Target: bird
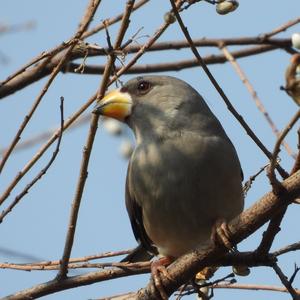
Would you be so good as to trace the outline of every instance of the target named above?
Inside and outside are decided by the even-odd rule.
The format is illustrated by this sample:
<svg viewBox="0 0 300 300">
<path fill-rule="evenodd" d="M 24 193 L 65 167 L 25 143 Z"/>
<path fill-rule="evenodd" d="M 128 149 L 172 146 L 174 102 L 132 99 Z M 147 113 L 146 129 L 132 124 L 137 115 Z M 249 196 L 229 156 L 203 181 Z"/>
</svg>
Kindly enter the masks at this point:
<svg viewBox="0 0 300 300">
<path fill-rule="evenodd" d="M 137 249 L 139 254 L 144 253 L 144 257 L 156 255 L 167 260 L 172 261 L 189 251 L 210 245 L 213 241 L 212 235 L 216 224 L 225 224 L 242 212 L 244 205 L 244 198 L 242 185 L 243 177 L 241 166 L 236 150 L 219 121 L 210 109 L 202 97 L 194 88 L 184 81 L 170 76 L 149 75 L 135 77 L 127 82 L 120 88 L 109 92 L 97 102 L 93 112 L 97 114 L 116 119 L 128 125 L 133 131 L 136 141 L 136 146 L 129 161 L 125 189 L 125 200 L 127 210 L 134 235 L 139 244 Z M 165 298 L 163 292 L 160 291 L 161 297 Z"/>
</svg>

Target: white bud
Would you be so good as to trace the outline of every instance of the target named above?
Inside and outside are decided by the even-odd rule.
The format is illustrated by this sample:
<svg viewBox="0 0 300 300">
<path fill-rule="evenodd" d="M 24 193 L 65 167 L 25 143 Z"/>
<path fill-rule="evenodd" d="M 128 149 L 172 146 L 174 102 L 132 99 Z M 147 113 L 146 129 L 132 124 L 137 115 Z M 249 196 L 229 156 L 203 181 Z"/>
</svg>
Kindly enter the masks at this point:
<svg viewBox="0 0 300 300">
<path fill-rule="evenodd" d="M 238 275 L 239 276 L 248 276 L 250 273 L 250 269 L 246 266 L 233 266 L 232 269 L 234 274 Z"/>
<path fill-rule="evenodd" d="M 120 122 L 116 120 L 108 118 L 105 118 L 103 121 L 103 125 L 104 127 L 107 131 L 108 132 L 113 135 L 120 135 L 122 131 L 122 126 Z"/>
<path fill-rule="evenodd" d="M 291 37 L 292 45 L 294 48 L 299 49 L 300 49 L 300 33 L 293 33 Z"/>
<path fill-rule="evenodd" d="M 207 286 L 203 287 L 202 287 L 198 290 L 204 294 L 204 298 L 203 295 L 202 297 L 200 292 L 199 294 L 201 295 L 199 295 L 197 296 L 197 300 L 201 300 L 208 299 L 209 293 L 209 287 Z M 204 280 L 197 280 L 197 285 L 201 285 L 206 283 L 206 281 Z"/>
<path fill-rule="evenodd" d="M 228 0 L 220 2 L 216 5 L 216 10 L 218 14 L 224 15 L 229 13 L 235 10 L 239 5 L 239 3 L 237 1 L 233 0 Z"/>
<path fill-rule="evenodd" d="M 120 152 L 122 156 L 126 159 L 129 159 L 134 149 L 134 147 L 132 143 L 129 139 L 124 139 L 121 144 L 120 148 Z"/>
</svg>

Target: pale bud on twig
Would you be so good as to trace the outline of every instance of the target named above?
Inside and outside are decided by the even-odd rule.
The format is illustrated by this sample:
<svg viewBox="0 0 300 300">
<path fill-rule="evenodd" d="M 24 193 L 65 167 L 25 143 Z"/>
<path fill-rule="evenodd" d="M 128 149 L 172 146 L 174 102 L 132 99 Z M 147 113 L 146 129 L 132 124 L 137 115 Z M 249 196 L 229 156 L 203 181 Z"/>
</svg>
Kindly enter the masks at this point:
<svg viewBox="0 0 300 300">
<path fill-rule="evenodd" d="M 108 132 L 113 135 L 120 135 L 122 132 L 122 126 L 119 121 L 113 119 L 105 118 L 103 122 L 103 125 L 104 127 L 107 131 Z"/>
<path fill-rule="evenodd" d="M 235 10 L 236 10 L 239 5 L 239 3 L 237 1 L 233 0 L 226 0 L 221 2 L 216 5 L 216 10 L 218 14 L 224 15 L 234 11 Z"/>
<path fill-rule="evenodd" d="M 294 48 L 299 49 L 300 49 L 300 33 L 293 33 L 291 37 L 292 45 Z"/>
</svg>

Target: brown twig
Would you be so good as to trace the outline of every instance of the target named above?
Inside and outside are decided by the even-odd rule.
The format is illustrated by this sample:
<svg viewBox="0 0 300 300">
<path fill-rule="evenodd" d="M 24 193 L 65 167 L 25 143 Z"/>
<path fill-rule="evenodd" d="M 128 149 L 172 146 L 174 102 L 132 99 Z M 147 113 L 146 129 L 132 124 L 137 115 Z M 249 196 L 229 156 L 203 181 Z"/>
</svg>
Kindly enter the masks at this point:
<svg viewBox="0 0 300 300">
<path fill-rule="evenodd" d="M 230 283 L 219 283 L 215 285 L 214 284 L 213 288 L 224 289 L 238 289 L 242 290 L 261 291 L 266 291 L 283 292 L 287 293 L 288 291 L 285 287 L 266 285 L 252 284 Z M 300 294 L 300 290 L 295 290 L 295 291 L 299 296 Z"/>
<path fill-rule="evenodd" d="M 269 179 L 272 186 L 273 191 L 275 194 L 279 194 L 282 192 L 284 192 L 280 182 L 278 180 L 275 175 L 275 171 L 274 171 L 277 160 L 277 157 L 280 150 L 280 146 L 283 140 L 294 125 L 300 117 L 300 110 L 299 110 L 282 132 L 279 136 L 274 148 L 272 158 L 270 161 L 270 165 L 267 169 L 267 175 Z M 262 255 L 268 253 L 278 232 L 280 231 L 280 225 L 287 209 L 287 205 L 277 212 L 271 220 L 266 230 L 263 234 L 263 237 L 256 251 L 258 255 Z"/>
<path fill-rule="evenodd" d="M 268 149 L 266 148 L 253 131 L 248 125 L 243 118 L 235 109 L 226 95 L 220 86 L 211 73 L 203 60 L 194 44 L 192 39 L 179 14 L 174 4 L 173 0 L 170 0 L 174 13 L 178 22 L 183 33 L 190 45 L 190 47 L 198 62 L 200 66 L 201 66 L 211 82 L 223 100 L 226 104 L 228 109 L 234 116 L 255 143 L 270 160 L 272 155 Z M 286 175 L 287 177 L 287 172 L 277 163 L 276 167 L 284 179 Z"/>
<path fill-rule="evenodd" d="M 12 142 L 2 160 L 0 167 L 0 173 L 3 168 L 6 161 L 20 138 L 21 133 L 22 133 L 40 102 L 47 91 L 52 82 L 59 72 L 64 63 L 68 58 L 72 50 L 75 46 L 79 39 L 87 28 L 92 19 L 95 12 L 101 0 L 97 0 L 93 1 L 91 0 L 88 6 L 85 14 L 79 26 L 79 28 L 70 42 L 70 46 L 67 51 L 65 55 L 61 60 L 59 64 L 57 65 L 48 81 L 38 97 L 37 98 L 29 113 L 25 118 Z M 12 186 L 12 189 L 22 177 L 21 171 L 16 177 L 14 181 L 14 185 L 7 188 L 1 196 L 0 199 L 0 206 L 10 194 Z"/>
<path fill-rule="evenodd" d="M 59 152 L 62 137 L 64 124 L 64 114 L 63 103 L 64 99 L 62 96 L 60 99 L 61 103 L 60 104 L 60 121 L 61 119 L 60 128 L 60 133 L 59 133 L 56 147 L 53 153 L 51 158 L 44 168 L 38 173 L 30 183 L 26 185 L 26 186 L 20 194 L 16 196 L 16 197 L 12 203 L 4 210 L 2 212 L 0 215 L 0 222 L 1 224 L 6 215 L 12 211 L 12 210 L 29 191 L 35 183 L 39 180 L 45 175 L 56 158 Z"/>
<path fill-rule="evenodd" d="M 280 151 L 280 147 L 282 143 L 283 140 L 298 120 L 299 120 L 300 116 L 300 110 L 298 110 L 291 120 L 284 129 L 281 133 L 276 142 L 274 148 L 273 153 L 271 156 L 270 161 L 270 165 L 267 171 L 267 175 L 275 193 L 279 193 L 280 191 L 280 185 L 276 177 L 275 173 L 275 169 L 278 164 L 277 159 L 278 155 Z M 283 177 L 285 178 L 289 175 L 288 174 Z"/>
<path fill-rule="evenodd" d="M 261 166 L 260 170 L 253 175 L 249 177 L 249 178 L 245 183 L 243 187 L 243 190 L 245 197 L 248 191 L 249 191 L 252 185 L 252 184 L 259 175 L 266 169 L 268 165 L 266 165 L 262 167 Z"/>
<path fill-rule="evenodd" d="M 270 254 L 275 256 L 276 256 L 276 257 L 287 253 L 293 251 L 295 251 L 300 250 L 300 242 L 296 242 L 298 243 L 294 243 L 284 247 L 277 250 Z"/>
<path fill-rule="evenodd" d="M 225 45 L 226 44 L 222 44 L 221 43 L 220 48 L 224 55 L 231 64 L 243 83 L 246 87 L 253 99 L 257 107 L 261 113 L 262 113 L 273 132 L 277 138 L 280 136 L 280 133 L 272 119 L 263 104 L 261 100 L 258 96 L 252 85 L 249 81 L 246 75 L 236 60 L 234 54 L 231 53 Z M 296 156 L 295 154 L 292 150 L 288 143 L 283 140 L 282 143 L 286 150 L 289 155 L 292 156 L 295 160 Z"/>
<path fill-rule="evenodd" d="M 121 269 L 117 268 L 101 271 L 90 272 L 82 275 L 74 276 L 63 279 L 59 281 L 55 279 L 32 287 L 18 292 L 14 294 L 2 298 L 2 300 L 15 300 L 34 299 L 61 291 L 81 286 L 83 286 L 104 281 L 123 277 L 133 275 L 148 273 L 149 271 L 149 267 L 141 268 L 140 266 L 136 268 Z"/>
<path fill-rule="evenodd" d="M 49 140 L 43 145 L 41 147 L 32 158 L 15 177 L 12 181 L 8 186 L 1 197 L 5 194 L 10 194 L 10 193 L 24 176 L 40 158 L 47 150 L 58 137 L 59 131 L 58 129 Z M 167 28 L 170 24 L 166 22 L 158 28 L 154 35 L 149 38 L 147 42 L 143 45 L 133 58 L 128 62 L 128 64 L 123 67 L 118 71 L 117 76 L 114 76 L 110 81 L 108 85 L 110 85 L 114 82 L 138 60 L 156 41 Z M 64 131 L 72 125 L 77 119 L 97 98 L 97 94 L 94 94 L 88 99 L 86 103 L 79 108 L 75 113 L 69 117 L 65 123 L 64 127 Z"/>
<path fill-rule="evenodd" d="M 59 263 L 60 265 L 60 260 L 55 260 L 51 261 L 42 261 L 30 263 L 17 264 L 13 263 L 0 263 L 0 268 L 9 268 L 21 270 L 29 271 L 35 268 L 37 270 L 44 270 L 46 266 L 47 267 L 52 267 L 57 270 Z M 85 256 L 84 257 L 72 258 L 69 259 L 69 267 L 71 263 L 72 264 L 84 262 L 88 262 L 92 260 L 102 259 L 105 258 L 112 257 L 129 254 L 132 250 L 133 249 L 128 249 L 130 250 L 113 251 L 97 254 Z"/>
<path fill-rule="evenodd" d="M 299 23 L 300 22 L 300 18 L 295 18 L 297 19 L 291 20 L 275 29 L 268 33 L 261 35 L 262 39 L 269 38 L 282 32 L 287 30 L 289 28 Z"/>
<path fill-rule="evenodd" d="M 171 71 L 180 71 L 189 68 L 197 67 L 200 65 L 196 59 L 188 59 L 179 61 L 166 63 L 158 63 L 139 65 L 135 65 L 125 72 L 127 74 L 132 74 L 151 73 Z M 259 54 L 278 49 L 271 45 L 261 45 L 263 46 L 249 47 L 242 50 L 238 50 L 233 52 L 236 58 L 241 58 Z M 224 55 L 220 55 L 211 54 L 202 58 L 206 64 L 216 64 L 225 63 L 227 60 Z M 86 65 L 83 74 L 100 74 L 103 72 L 105 65 Z M 74 71 L 81 65 L 71 62 L 70 61 L 64 70 L 66 72 L 78 73 Z M 117 67 L 117 72 L 120 68 Z"/>
<path fill-rule="evenodd" d="M 111 268 L 131 269 L 144 268 L 142 269 L 148 268 L 150 272 L 150 268 L 151 262 L 124 263 L 126 262 L 116 262 L 94 263 L 84 262 L 82 263 L 68 263 L 68 269 L 76 269 L 95 268 L 100 269 Z M 55 264 L 24 264 L 4 263 L 0 263 L 0 269 L 8 269 L 24 271 L 48 271 L 59 270 L 59 265 Z"/>
<path fill-rule="evenodd" d="M 8 83 L 0 85 L 0 99 L 5 97 L 49 75 L 58 63 L 61 58 L 64 54 L 64 52 L 59 51 L 54 57 L 50 56 L 40 64 L 36 64 L 30 68 L 24 70 L 13 75 Z M 72 54 L 69 60 L 70 61 L 80 58 L 83 58 L 86 54 L 87 57 L 94 56 L 101 56 L 106 55 L 107 49 L 98 46 L 96 50 L 95 47 L 83 44 L 82 47 L 84 47 L 86 51 L 82 51 L 76 47 L 73 49 Z M 256 37 L 253 44 L 260 44 L 262 47 L 254 47 L 256 52 L 260 51 L 263 52 L 275 49 L 283 49 L 292 53 L 296 52 L 290 47 L 290 40 L 285 39 L 280 43 L 271 42 L 269 43 L 255 42 L 255 41 L 260 39 Z M 161 43 L 148 49 L 148 51 L 158 51 L 163 50 L 180 49 L 177 47 L 187 47 L 186 43 L 181 46 L 179 42 L 171 41 Z M 139 45 L 130 45 L 125 48 L 124 53 L 135 53 L 139 51 L 140 47 Z M 200 45 L 207 46 L 211 45 L 216 47 L 216 39 L 210 39 L 206 41 L 202 39 L 198 41 Z M 247 56 L 247 51 L 241 50 L 244 56 Z M 254 54 L 254 49 L 250 50 L 249 55 Z M 68 64 L 66 64 L 63 70 L 67 71 Z M 244 43 L 236 39 L 238 45 Z M 225 39 L 226 42 L 230 44 L 230 39 Z M 211 56 L 213 60 L 213 55 L 211 55 Z"/>
<path fill-rule="evenodd" d="M 40 93 L 29 112 L 25 117 L 18 131 L 3 158 L 0 164 L 0 174 L 6 162 L 11 153 L 18 142 L 23 131 L 30 120 L 36 109 L 40 103 L 43 97 L 47 93 L 48 89 L 57 75 L 60 71 L 62 67 L 68 59 L 71 54 L 73 49 L 76 45 L 78 41 L 87 28 L 90 23 L 97 8 L 101 0 L 96 0 L 90 2 L 89 6 L 81 22 L 77 31 L 71 39 L 69 43 L 70 45 L 68 49 L 63 57 L 59 62 L 57 66 L 53 69 L 52 73 L 49 79 Z M 0 206 L 5 199 L 10 195 L 6 193 L 0 200 Z"/>
<path fill-rule="evenodd" d="M 68 230 L 66 238 L 64 250 L 61 261 L 60 269 L 56 279 L 61 280 L 65 278 L 68 271 L 68 265 L 72 248 L 80 205 L 87 176 L 87 171 L 91 152 L 98 125 L 99 115 L 93 114 L 90 125 L 90 129 L 88 135 L 86 145 L 84 148 L 81 164 L 79 177 L 73 202 L 71 212 Z M 117 38 L 114 45 L 114 49 L 118 49 L 121 45 L 123 39 L 129 23 L 129 19 L 135 0 L 128 0 L 127 2 L 125 11 L 122 20 Z M 103 75 L 100 87 L 97 93 L 97 98 L 100 99 L 104 96 L 106 90 L 109 82 L 109 78 L 112 70 L 115 58 L 113 55 L 109 55 L 107 63 L 106 68 Z"/>
<path fill-rule="evenodd" d="M 62 67 L 67 60 L 70 55 L 73 48 L 75 47 L 77 38 L 74 37 L 70 43 L 71 44 L 67 51 L 58 64 L 53 70 L 51 75 L 44 87 L 34 102 L 30 110 L 26 115 L 17 132 L 11 143 L 4 154 L 0 164 L 0 175 L 6 163 L 14 148 L 17 144 L 21 137 L 21 135 L 37 108 L 53 81 L 60 71 Z M 0 206 L 2 204 L 5 199 L 9 196 L 9 194 L 4 194 L 2 198 L 1 196 L 0 202 Z"/>
<path fill-rule="evenodd" d="M 292 297 L 292 299 L 296 300 L 300 298 L 299 297 L 297 293 L 294 289 L 292 285 L 284 274 L 281 269 L 278 265 L 277 263 L 273 263 L 275 264 L 272 266 L 274 270 L 280 279 L 282 283 L 286 288 Z"/>
<path fill-rule="evenodd" d="M 84 33 L 82 37 L 84 39 L 93 35 L 104 29 L 105 29 L 105 27 L 103 23 L 101 23 L 90 30 Z M 124 14 L 122 13 L 112 18 L 105 20 L 106 26 L 110 26 L 122 20 Z M 136 3 L 135 4 L 132 9 L 132 12 L 138 9 L 148 2 L 150 1 L 148 0 L 141 0 Z"/>
</svg>

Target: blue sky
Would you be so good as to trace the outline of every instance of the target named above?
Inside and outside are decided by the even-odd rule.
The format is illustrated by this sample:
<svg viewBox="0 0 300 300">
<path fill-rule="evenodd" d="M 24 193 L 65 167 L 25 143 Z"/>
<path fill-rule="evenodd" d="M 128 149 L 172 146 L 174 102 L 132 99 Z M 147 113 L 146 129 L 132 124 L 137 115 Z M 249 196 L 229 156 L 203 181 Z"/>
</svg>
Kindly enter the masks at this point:
<svg viewBox="0 0 300 300">
<path fill-rule="evenodd" d="M 5 250 L 20 252 L 34 257 L 38 260 L 52 260 L 60 258 L 63 250 L 71 203 L 74 195 L 82 153 L 88 131 L 88 124 L 64 134 L 59 155 L 51 168 L 45 176 L 30 192 L 4 221 L 0 227 L 0 261 L 24 262 L 24 258 L 5 254 Z M 121 139 L 108 134 L 100 124 L 90 161 L 89 174 L 80 210 L 72 257 L 83 256 L 107 251 L 131 248 L 136 246 L 124 205 L 124 186 L 127 163 L 119 154 Z M 46 1 L 29 0 L 25 1 L 1 1 L 0 22 L 8 25 L 32 21 L 37 24 L 33 30 L 0 35 L 1 45 L 0 50 L 8 59 L 7 63 L 0 65 L 0 80 L 4 79 L 39 53 L 55 46 L 71 37 L 76 29 L 88 1 L 63 1 Z M 200 2 L 181 15 L 193 38 L 254 36 L 269 31 L 298 16 L 299 0 L 273 1 L 240 1 L 238 10 L 226 16 L 217 15 L 213 6 Z M 284 84 L 284 72 L 289 60 L 289 54 L 280 50 L 238 60 L 279 129 L 284 127 L 296 111 L 296 106 L 279 87 Z M 55 80 L 23 135 L 22 140 L 59 125 L 59 97 L 65 96 L 65 119 L 81 106 L 98 88 L 102 76 L 88 75 L 60 74 Z M 200 67 L 187 70 L 165 73 L 185 80 L 199 91 L 222 123 L 238 152 L 246 180 L 269 161 L 246 134 L 239 124 L 229 112 Z M 270 150 L 274 147 L 275 137 L 256 107 L 245 87 L 229 64 L 209 66 L 212 72 L 235 107 Z M 23 118 L 46 81 L 42 80 L 0 101 L 1 119 L 0 148 L 5 147 L 13 137 Z M 148 282 L 149 274 L 97 284 L 44 297 L 47 299 L 58 299 L 62 298 L 83 299 L 97 298 L 128 291 L 137 290 Z M 169 1 L 153 0 L 143 8 L 133 14 L 126 38 L 128 39 L 142 27 L 141 35 L 152 35 L 162 22 L 164 13 L 169 10 Z M 25 272 L 0 269 L 0 297 L 53 278 L 54 272 Z M 5 187 L 41 146 L 36 145 L 29 149 L 15 153 L 9 160 L 0 179 L 0 192 Z M 274 249 L 296 241 L 294 230 L 300 208 L 294 205 L 289 211 L 274 245 Z M 141 58 L 141 64 L 194 58 L 189 49 L 159 53 L 150 53 Z M 255 268 L 248 278 L 238 278 L 240 283 L 280 284 L 273 271 L 266 268 Z M 122 11 L 126 1 L 103 1 L 94 19 L 92 26 Z M 255 182 L 246 199 L 246 208 L 270 189 L 266 178 L 263 174 Z M 48 161 L 54 148 L 51 148 L 14 190 L 8 202 L 12 200 Z M 215 299 L 229 296 L 233 299 L 253 299 L 253 292 L 216 290 Z M 299 253 L 280 258 L 279 263 L 287 274 L 291 274 L 294 262 L 299 262 Z M 171 26 L 160 40 L 180 40 L 184 38 L 176 23 Z M 255 249 L 261 235 L 260 231 L 241 244 L 240 249 L 245 250 Z M 102 32 L 89 38 L 89 42 L 106 46 L 105 34 Z M 294 162 L 282 149 L 280 156 L 283 165 L 288 171 Z M 258 292 L 261 299 L 271 294 L 273 299 L 289 299 L 286 294 Z M 296 135 L 294 129 L 286 141 L 296 150 Z M 279 36 L 288 37 L 294 32 L 300 32 L 300 24 Z M 218 49 L 199 49 L 202 54 L 219 53 Z M 87 63 L 105 63 L 105 58 L 88 59 Z M 216 278 L 228 273 L 229 268 L 218 271 Z M 111 37 L 118 29 L 118 24 L 110 28 Z M 133 76 L 122 76 L 123 82 Z M 141 37 L 138 42 L 143 43 L 147 37 Z"/>
</svg>

